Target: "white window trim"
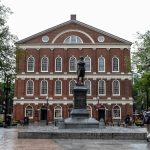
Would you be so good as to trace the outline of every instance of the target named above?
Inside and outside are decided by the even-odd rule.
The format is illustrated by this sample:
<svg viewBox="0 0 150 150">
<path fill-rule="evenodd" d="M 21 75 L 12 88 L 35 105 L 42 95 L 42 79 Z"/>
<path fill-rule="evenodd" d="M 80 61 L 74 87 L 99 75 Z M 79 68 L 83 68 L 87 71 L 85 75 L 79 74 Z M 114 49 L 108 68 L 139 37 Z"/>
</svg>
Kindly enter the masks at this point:
<svg viewBox="0 0 150 150">
<path fill-rule="evenodd" d="M 90 80 L 85 80 L 84 83 L 84 85 L 86 81 L 89 81 L 90 85 L 90 89 L 88 90 L 90 90 L 90 94 L 87 93 L 87 96 L 91 96 L 92 95 L 91 91 L 92 93 L 91 89 L 91 85 L 92 87 L 91 82 Z"/>
<path fill-rule="evenodd" d="M 98 96 L 106 96 L 106 81 L 104 80 L 99 80 L 98 83 Z M 100 94 L 99 91 L 99 85 L 100 87 L 99 83 L 100 81 L 104 81 L 104 94 Z"/>
<path fill-rule="evenodd" d="M 43 96 L 47 96 L 48 94 L 48 81 L 44 79 L 44 80 L 41 81 L 40 86 L 40 95 Z M 46 81 L 47 83 L 47 93 L 46 94 L 42 94 L 42 90 L 41 92 L 42 88 L 42 81 Z"/>
<path fill-rule="evenodd" d="M 55 96 L 62 96 L 62 81 L 60 80 L 56 80 L 55 83 Z M 61 94 L 56 94 L 56 82 L 59 81 L 60 81 L 61 85 Z"/>
<path fill-rule="evenodd" d="M 33 80 L 29 79 L 31 80 L 27 80 L 26 85 L 26 96 L 33 96 L 34 94 L 34 84 Z M 33 85 L 33 94 L 27 94 L 27 89 L 28 81 L 32 81 Z"/>
<path fill-rule="evenodd" d="M 105 72 L 105 58 L 101 56 L 101 57 L 98 58 L 98 72 Z M 100 58 L 103 58 L 104 62 L 104 70 L 102 71 L 99 70 L 99 62 Z"/>
<path fill-rule="evenodd" d="M 93 39 L 90 35 L 83 31 L 74 29 L 68 29 L 70 30 L 66 30 L 61 32 L 56 35 L 52 41 L 52 44 L 55 43 L 56 40 L 62 35 L 69 32 L 78 32 L 83 34 L 89 39 L 91 39 L 89 40 L 93 43 L 95 43 Z"/>
<path fill-rule="evenodd" d="M 120 96 L 120 81 L 118 80 L 113 80 L 112 85 L 112 95 L 115 96 Z M 119 94 L 114 94 L 113 91 L 113 83 L 114 81 L 118 81 L 119 87 Z"/>
<path fill-rule="evenodd" d="M 54 119 L 62 119 L 62 107 L 59 105 L 58 105 L 54 107 Z M 59 110 L 55 108 L 57 107 L 60 107 L 61 109 L 60 108 L 61 112 L 61 117 L 57 117 L 59 118 L 55 117 L 55 110 Z"/>
<path fill-rule="evenodd" d="M 86 71 L 86 68 L 85 68 L 85 72 L 91 72 L 91 58 L 89 56 L 87 56 L 84 58 L 84 62 L 86 58 L 89 58 L 90 61 L 90 70 L 89 71 Z M 86 63 L 86 62 L 85 63 Z M 86 64 L 85 64 L 86 65 Z"/>
<path fill-rule="evenodd" d="M 69 72 L 76 72 L 77 70 L 77 61 L 76 57 L 72 56 L 73 57 L 70 57 L 69 62 Z M 70 70 L 70 60 L 72 59 L 70 58 L 75 58 L 76 62 L 76 70 L 74 71 Z"/>
<path fill-rule="evenodd" d="M 33 119 L 34 110 L 33 107 L 34 106 L 28 105 L 25 107 L 25 117 L 27 117 L 26 112 L 26 110 L 28 106 L 32 107 L 32 117 L 29 117 L 29 119 Z"/>
<path fill-rule="evenodd" d="M 112 119 L 121 119 L 121 107 L 119 105 L 115 105 L 112 109 Z M 120 117 L 114 117 L 114 115 L 113 111 L 115 106 L 118 106 L 120 109 Z"/>
<path fill-rule="evenodd" d="M 31 57 L 28 57 L 27 62 L 27 72 L 34 72 L 35 68 L 35 58 L 33 56 L 29 56 Z M 33 57 L 31 58 L 33 58 L 33 70 L 32 71 L 28 70 L 28 64 L 29 58 Z"/>
<path fill-rule="evenodd" d="M 62 72 L 62 58 L 59 56 L 55 58 L 55 72 Z M 61 58 L 61 70 L 60 71 L 56 71 L 56 62 L 57 58 Z"/>
<path fill-rule="evenodd" d="M 119 58 L 115 56 L 115 57 L 112 58 L 112 72 L 119 72 L 120 68 L 119 63 Z M 114 71 L 113 68 L 113 63 L 114 63 L 113 59 L 116 58 L 118 59 L 118 71 Z"/>
<path fill-rule="evenodd" d="M 41 58 L 41 72 L 48 72 L 49 62 L 49 61 L 48 57 L 45 56 Z M 47 58 L 47 67 L 46 71 L 43 71 L 42 68 L 42 60 L 43 58 Z"/>
<path fill-rule="evenodd" d="M 75 35 L 71 35 L 66 38 L 65 39 L 63 43 L 66 44 L 82 44 L 83 42 L 83 41 L 79 36 Z M 75 43 L 71 43 L 71 37 L 74 36 L 75 36 L 76 40 L 76 42 Z M 77 43 L 77 38 L 79 38 L 81 42 L 82 43 Z M 68 37 L 69 39 L 69 43 L 67 43 L 65 42 Z"/>
<path fill-rule="evenodd" d="M 74 95 L 70 93 L 70 85 L 71 81 L 74 81 L 76 85 L 76 81 L 74 80 L 70 80 L 69 83 L 69 96 L 73 96 Z"/>
</svg>

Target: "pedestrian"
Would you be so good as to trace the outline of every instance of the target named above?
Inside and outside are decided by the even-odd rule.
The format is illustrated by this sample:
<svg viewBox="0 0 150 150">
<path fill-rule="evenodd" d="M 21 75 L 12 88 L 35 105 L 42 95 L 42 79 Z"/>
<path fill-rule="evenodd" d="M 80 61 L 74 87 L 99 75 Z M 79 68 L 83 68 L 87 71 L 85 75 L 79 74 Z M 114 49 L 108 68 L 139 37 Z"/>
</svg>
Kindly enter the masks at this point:
<svg viewBox="0 0 150 150">
<path fill-rule="evenodd" d="M 150 106 L 147 111 L 148 112 L 145 112 L 144 116 L 144 120 L 143 121 L 147 130 L 147 141 L 150 142 Z"/>
<path fill-rule="evenodd" d="M 125 123 L 126 127 L 128 127 L 130 123 L 130 116 L 128 114 L 125 119 Z"/>
</svg>

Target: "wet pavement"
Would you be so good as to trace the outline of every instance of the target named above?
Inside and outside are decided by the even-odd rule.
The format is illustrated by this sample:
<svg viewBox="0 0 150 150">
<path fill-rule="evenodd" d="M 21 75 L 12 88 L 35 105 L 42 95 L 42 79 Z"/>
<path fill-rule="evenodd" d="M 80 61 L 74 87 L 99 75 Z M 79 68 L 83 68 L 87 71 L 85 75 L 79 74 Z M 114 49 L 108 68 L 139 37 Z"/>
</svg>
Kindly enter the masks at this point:
<svg viewBox="0 0 150 150">
<path fill-rule="evenodd" d="M 53 140 L 57 143 L 65 149 L 63 150 L 150 150 L 150 143 L 148 143 L 145 141 L 139 140 L 141 141 L 137 141 L 131 140 L 133 141 L 123 140 L 58 140 Z"/>
<path fill-rule="evenodd" d="M 0 128 L 0 150 L 65 150 L 62 148 L 52 140 L 44 139 L 19 139 L 17 138 L 18 134 L 18 130 L 21 130 L 19 129 L 10 129 Z"/>
<path fill-rule="evenodd" d="M 150 150 L 150 142 L 143 140 L 100 140 L 76 139 L 52 139 L 54 140 L 48 139 L 17 139 L 18 131 L 22 130 L 19 128 L 0 128 L 0 150 Z"/>
</svg>

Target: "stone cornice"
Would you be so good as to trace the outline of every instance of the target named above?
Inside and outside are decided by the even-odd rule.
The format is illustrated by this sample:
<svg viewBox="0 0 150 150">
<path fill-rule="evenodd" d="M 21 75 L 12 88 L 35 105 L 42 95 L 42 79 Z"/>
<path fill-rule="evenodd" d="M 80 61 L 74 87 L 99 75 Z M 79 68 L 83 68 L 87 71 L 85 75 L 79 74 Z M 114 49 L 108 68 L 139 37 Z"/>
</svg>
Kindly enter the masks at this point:
<svg viewBox="0 0 150 150">
<path fill-rule="evenodd" d="M 112 43 L 95 44 L 93 44 L 89 43 L 91 44 L 45 44 L 39 43 L 37 44 L 18 44 L 16 45 L 23 49 L 26 49 L 33 48 L 38 50 L 42 48 L 49 48 L 51 50 L 59 48 L 66 49 L 71 48 L 78 49 L 89 48 L 93 49 L 100 48 L 106 48 L 108 50 L 112 48 L 118 48 L 122 49 L 126 48 L 130 50 L 130 45 L 128 45 L 117 43 L 112 44 Z"/>
<path fill-rule="evenodd" d="M 63 78 L 64 80 L 69 79 L 77 78 L 77 75 L 75 74 L 70 75 L 70 74 L 48 74 L 50 75 L 46 74 L 48 75 L 34 74 L 25 74 L 21 75 L 22 74 L 18 75 L 17 74 L 17 79 L 23 79 L 21 80 L 26 79 L 32 78 L 39 79 L 50 79 Z M 92 78 L 93 80 L 98 79 L 102 79 L 100 78 L 109 80 L 112 79 L 119 79 L 124 80 L 126 79 L 131 80 L 132 78 L 132 74 L 108 74 L 110 75 L 104 74 L 96 74 L 92 75 L 85 75 L 85 79 L 88 78 L 88 79 Z"/>
<path fill-rule="evenodd" d="M 37 99 L 14 99 L 13 102 L 14 105 L 19 104 L 23 104 L 21 105 L 26 104 L 30 104 L 28 103 L 32 104 L 32 103 L 37 105 L 43 103 L 41 104 L 45 104 L 48 102 L 44 99 L 41 100 Z M 104 99 L 106 100 L 100 100 L 99 103 L 102 104 L 109 104 L 107 105 L 115 104 L 119 104 L 123 105 L 128 104 L 133 105 L 133 100 L 128 99 L 122 100 L 118 99 L 118 100 L 116 99 L 108 100 Z M 64 105 L 69 104 L 73 104 L 73 100 L 58 100 L 52 99 L 54 100 L 49 100 L 48 103 L 49 105 L 58 104 L 66 104 Z M 95 105 L 97 104 L 97 100 L 87 100 L 87 104 L 91 104 Z"/>
</svg>

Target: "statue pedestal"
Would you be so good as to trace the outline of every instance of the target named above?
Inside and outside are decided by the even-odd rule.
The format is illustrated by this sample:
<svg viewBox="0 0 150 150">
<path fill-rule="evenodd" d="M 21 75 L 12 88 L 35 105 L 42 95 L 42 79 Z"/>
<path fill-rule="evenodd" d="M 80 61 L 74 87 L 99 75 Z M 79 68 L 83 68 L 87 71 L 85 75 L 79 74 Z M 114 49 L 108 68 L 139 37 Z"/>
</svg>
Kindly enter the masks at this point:
<svg viewBox="0 0 150 150">
<path fill-rule="evenodd" d="M 72 111 L 71 112 L 71 117 L 66 119 L 65 118 L 64 124 L 64 128 L 69 128 L 67 129 L 72 128 L 98 128 L 99 126 L 99 122 L 93 118 L 89 118 L 89 113 L 86 108 L 87 104 L 86 101 L 86 97 L 87 89 L 84 85 L 80 86 L 77 85 L 74 89 L 74 107 Z"/>
</svg>

